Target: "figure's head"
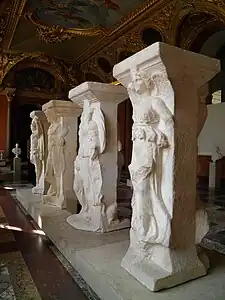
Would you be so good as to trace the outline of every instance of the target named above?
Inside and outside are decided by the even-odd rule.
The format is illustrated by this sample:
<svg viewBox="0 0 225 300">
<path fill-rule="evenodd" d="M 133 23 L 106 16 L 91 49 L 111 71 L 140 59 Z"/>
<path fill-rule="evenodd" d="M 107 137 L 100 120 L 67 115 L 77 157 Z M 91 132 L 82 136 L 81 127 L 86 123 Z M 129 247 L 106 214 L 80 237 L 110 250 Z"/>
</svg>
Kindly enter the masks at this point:
<svg viewBox="0 0 225 300">
<path fill-rule="evenodd" d="M 131 72 L 131 77 L 135 91 L 139 93 L 140 91 L 140 93 L 146 89 L 146 85 L 143 77 L 138 69 L 132 69 Z"/>
<path fill-rule="evenodd" d="M 31 123 L 31 127 L 30 125 L 31 129 L 32 133 L 33 131 L 37 130 L 36 118 L 34 118 Z"/>
<path fill-rule="evenodd" d="M 47 120 L 50 124 L 56 123 L 58 118 L 58 116 L 56 112 L 52 110 L 48 110 L 45 112 Z"/>
<path fill-rule="evenodd" d="M 141 71 L 136 68 L 130 70 L 132 82 L 133 82 L 133 86 L 136 92 L 140 94 L 150 90 L 152 92 L 156 92 L 156 84 L 155 84 L 152 76 L 145 73 L 146 72 Z"/>
</svg>

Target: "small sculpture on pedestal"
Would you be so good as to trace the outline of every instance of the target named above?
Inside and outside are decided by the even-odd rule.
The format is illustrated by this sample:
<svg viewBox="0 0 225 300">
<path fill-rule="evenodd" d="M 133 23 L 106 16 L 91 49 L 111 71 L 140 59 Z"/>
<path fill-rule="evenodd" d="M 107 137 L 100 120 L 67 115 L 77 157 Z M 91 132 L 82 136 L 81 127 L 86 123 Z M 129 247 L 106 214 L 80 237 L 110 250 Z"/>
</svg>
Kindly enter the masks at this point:
<svg viewBox="0 0 225 300">
<path fill-rule="evenodd" d="M 12 152 L 15 156 L 13 160 L 13 172 L 16 174 L 20 175 L 21 173 L 21 158 L 19 157 L 21 153 L 21 148 L 20 150 L 19 145 L 20 144 L 16 143 L 15 148 L 12 149 Z"/>
</svg>

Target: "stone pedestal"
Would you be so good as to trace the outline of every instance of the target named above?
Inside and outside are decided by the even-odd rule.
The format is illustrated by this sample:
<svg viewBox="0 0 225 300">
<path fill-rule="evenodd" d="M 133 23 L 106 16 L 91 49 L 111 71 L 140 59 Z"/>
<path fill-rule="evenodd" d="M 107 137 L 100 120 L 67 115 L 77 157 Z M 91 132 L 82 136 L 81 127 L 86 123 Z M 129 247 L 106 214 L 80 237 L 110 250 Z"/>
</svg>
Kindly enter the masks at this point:
<svg viewBox="0 0 225 300">
<path fill-rule="evenodd" d="M 216 162 L 210 162 L 209 165 L 209 188 L 211 189 L 215 189 L 216 187 Z"/>
<path fill-rule="evenodd" d="M 21 158 L 19 157 L 14 157 L 13 160 L 13 171 L 15 174 L 19 174 L 20 176 L 21 172 Z"/>
<path fill-rule="evenodd" d="M 198 255 L 196 244 L 196 169 L 199 99 L 198 90 L 221 70 L 219 61 L 161 43 L 156 43 L 118 64 L 114 68 L 113 75 L 127 88 L 133 107 L 133 118 L 134 122 L 132 136 L 133 142 L 132 161 L 129 167 L 133 188 L 132 213 L 132 227 L 130 233 L 130 246 L 122 261 L 122 267 L 149 289 L 155 291 L 174 286 L 207 274 L 207 261 Z"/>
<path fill-rule="evenodd" d="M 48 154 L 46 166 L 46 173 L 45 178 L 48 182 L 50 186 L 47 194 L 43 198 L 45 203 L 57 206 L 61 208 L 65 208 L 71 212 L 76 213 L 77 207 L 77 201 L 73 189 L 73 185 L 74 175 L 73 166 L 77 150 L 77 128 L 78 118 L 81 113 L 81 109 L 71 102 L 58 100 L 52 100 L 41 107 L 45 114 L 50 125 L 48 131 Z"/>
<path fill-rule="evenodd" d="M 117 164 L 118 160 L 117 133 L 117 107 L 119 103 L 127 99 L 128 95 L 124 87 L 91 82 L 86 82 L 70 91 L 69 98 L 78 105 L 83 106 L 83 109 L 79 131 L 79 143 L 80 147 L 78 153 L 75 163 L 75 175 L 74 188 L 78 199 L 82 206 L 80 214 L 71 216 L 66 220 L 69 224 L 78 229 L 97 232 L 105 232 L 131 226 L 129 220 L 119 220 L 117 213 L 117 175 L 118 169 Z"/>
<path fill-rule="evenodd" d="M 36 186 L 31 190 L 35 194 L 39 194 L 43 195 L 47 193 L 49 186 L 45 179 L 46 164 L 48 152 L 48 141 L 47 134 L 49 126 L 46 116 L 43 111 L 33 111 L 30 115 L 32 120 L 31 125 L 31 130 L 32 132 L 30 140 L 30 161 L 34 164 L 35 168 L 36 178 Z"/>
<path fill-rule="evenodd" d="M 21 158 L 19 157 L 14 157 L 13 160 L 13 180 L 16 181 L 20 181 L 21 179 Z"/>
</svg>

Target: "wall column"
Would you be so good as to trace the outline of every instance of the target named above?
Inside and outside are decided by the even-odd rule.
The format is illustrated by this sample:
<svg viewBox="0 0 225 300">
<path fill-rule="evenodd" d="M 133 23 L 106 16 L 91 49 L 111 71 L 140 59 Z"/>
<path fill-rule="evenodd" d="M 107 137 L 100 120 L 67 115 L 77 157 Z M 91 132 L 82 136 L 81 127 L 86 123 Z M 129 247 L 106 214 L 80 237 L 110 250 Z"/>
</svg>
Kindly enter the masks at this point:
<svg viewBox="0 0 225 300">
<path fill-rule="evenodd" d="M 11 102 L 13 98 L 15 90 L 14 88 L 6 88 L 5 91 L 6 91 L 6 95 L 8 102 L 7 117 L 6 134 L 6 143 L 5 156 L 8 157 L 9 157 L 11 152 L 10 145 L 10 141 L 11 123 Z"/>
</svg>

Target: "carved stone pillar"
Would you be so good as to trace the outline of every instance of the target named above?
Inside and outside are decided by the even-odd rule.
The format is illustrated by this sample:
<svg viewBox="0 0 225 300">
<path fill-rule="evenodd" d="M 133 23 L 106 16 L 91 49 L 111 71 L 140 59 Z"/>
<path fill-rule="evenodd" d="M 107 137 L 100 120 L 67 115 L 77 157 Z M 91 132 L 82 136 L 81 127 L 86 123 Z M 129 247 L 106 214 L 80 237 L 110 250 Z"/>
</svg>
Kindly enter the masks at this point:
<svg viewBox="0 0 225 300">
<path fill-rule="evenodd" d="M 132 205 L 133 209 L 129 248 L 122 262 L 122 267 L 149 289 L 155 291 L 173 286 L 198 277 L 205 275 L 207 271 L 207 265 L 198 254 L 196 247 L 196 166 L 198 123 L 198 89 L 216 75 L 220 69 L 220 64 L 218 60 L 213 59 L 161 43 L 156 43 L 118 64 L 114 67 L 113 74 L 127 89 L 133 106 L 133 118 L 134 122 L 132 136 L 133 144 L 132 159 L 129 169 L 134 190 L 133 191 Z"/>
<path fill-rule="evenodd" d="M 75 228 L 89 231 L 102 232 L 110 231 L 130 226 L 130 222 L 126 218 L 119 221 L 117 214 L 117 158 L 118 154 L 117 121 L 117 107 L 119 103 L 127 99 L 128 95 L 124 87 L 92 82 L 86 82 L 70 91 L 69 98 L 77 104 L 83 107 L 79 132 L 79 149 L 74 168 L 75 177 L 74 188 L 78 199 L 83 208 L 78 215 L 72 215 L 66 221 Z"/>
<path fill-rule="evenodd" d="M 31 120 L 32 118 L 31 125 L 31 132 L 32 132 L 30 140 L 30 161 L 34 164 L 35 168 L 36 178 L 36 186 L 31 190 L 35 194 L 39 194 L 43 195 L 47 193 L 47 190 L 49 186 L 45 179 L 46 164 L 47 160 L 48 150 L 48 141 L 47 134 L 49 126 L 45 113 L 42 111 L 34 111 L 30 113 Z"/>
<path fill-rule="evenodd" d="M 74 161 L 76 157 L 77 147 L 77 126 L 78 120 L 77 120 L 81 113 L 81 109 L 71 102 L 58 100 L 53 100 L 41 106 L 50 124 L 48 131 L 48 153 L 45 178 L 50 186 L 47 193 L 43 198 L 45 203 L 51 204 L 63 208 L 68 208 L 66 209 L 75 214 L 77 210 L 77 203 L 73 188 L 74 173 L 73 168 Z"/>
</svg>

